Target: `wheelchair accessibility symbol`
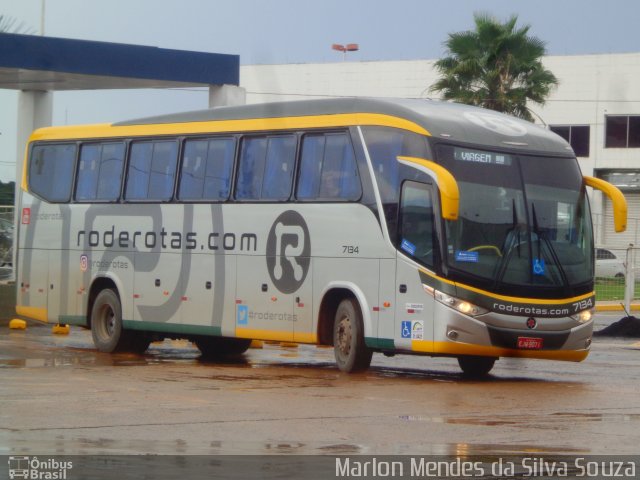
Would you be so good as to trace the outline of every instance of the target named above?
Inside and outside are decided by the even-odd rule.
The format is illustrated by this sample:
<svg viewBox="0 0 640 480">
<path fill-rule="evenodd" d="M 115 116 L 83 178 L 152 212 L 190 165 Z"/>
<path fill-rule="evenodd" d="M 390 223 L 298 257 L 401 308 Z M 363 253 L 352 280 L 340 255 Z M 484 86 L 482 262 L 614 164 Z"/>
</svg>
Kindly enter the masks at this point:
<svg viewBox="0 0 640 480">
<path fill-rule="evenodd" d="M 534 275 L 544 275 L 545 273 L 545 263 L 544 259 L 535 258 L 533 262 L 533 271 Z"/>
<path fill-rule="evenodd" d="M 412 326 L 411 321 L 402 321 L 401 324 L 401 338 L 411 338 L 411 332 Z"/>
</svg>

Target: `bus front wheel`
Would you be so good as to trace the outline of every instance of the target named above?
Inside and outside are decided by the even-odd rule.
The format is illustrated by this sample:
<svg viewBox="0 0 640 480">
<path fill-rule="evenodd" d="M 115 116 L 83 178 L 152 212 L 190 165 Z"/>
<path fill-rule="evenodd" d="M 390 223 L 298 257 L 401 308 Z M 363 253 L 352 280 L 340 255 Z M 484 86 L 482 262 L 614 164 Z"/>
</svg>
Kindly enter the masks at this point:
<svg viewBox="0 0 640 480">
<path fill-rule="evenodd" d="M 366 370 L 369 366 L 371 362 L 373 352 L 366 346 L 364 338 L 364 330 L 362 316 L 359 306 L 356 300 L 352 298 L 348 298 L 341 301 L 337 309 L 334 324 L 333 332 L 334 352 L 337 365 L 340 370 L 348 373 Z"/>
<path fill-rule="evenodd" d="M 91 313 L 91 328 L 93 340 L 96 347 L 100 352 L 108 353 L 125 350 L 128 345 L 128 339 L 126 333 L 123 328 L 122 317 L 122 310 L 120 300 L 116 292 L 111 289 L 104 289 L 96 296 Z"/>
<path fill-rule="evenodd" d="M 464 376 L 471 378 L 480 378 L 486 376 L 490 372 L 494 365 L 497 358 L 493 357 L 471 356 L 459 356 L 458 361 L 459 365 L 462 370 Z"/>
</svg>

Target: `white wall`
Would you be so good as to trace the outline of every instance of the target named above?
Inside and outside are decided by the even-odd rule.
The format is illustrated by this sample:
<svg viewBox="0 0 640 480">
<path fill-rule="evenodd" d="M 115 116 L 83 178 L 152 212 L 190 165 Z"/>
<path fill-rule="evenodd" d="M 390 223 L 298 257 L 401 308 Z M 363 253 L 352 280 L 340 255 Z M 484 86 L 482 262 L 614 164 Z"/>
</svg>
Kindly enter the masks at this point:
<svg viewBox="0 0 640 480">
<path fill-rule="evenodd" d="M 606 114 L 640 114 L 640 53 L 572 56 L 552 56 L 544 58 L 544 63 L 560 80 L 545 106 L 531 105 L 532 110 L 548 125 L 590 125 L 590 157 L 579 160 L 584 173 L 591 175 L 596 168 L 640 168 L 640 149 L 604 149 L 604 122 Z M 342 96 L 400 97 L 419 98 L 435 97 L 428 89 L 436 80 L 437 75 L 433 68 L 434 60 L 375 62 L 345 62 L 321 64 L 254 65 L 241 67 L 241 85 L 246 89 L 248 103 Z"/>
</svg>

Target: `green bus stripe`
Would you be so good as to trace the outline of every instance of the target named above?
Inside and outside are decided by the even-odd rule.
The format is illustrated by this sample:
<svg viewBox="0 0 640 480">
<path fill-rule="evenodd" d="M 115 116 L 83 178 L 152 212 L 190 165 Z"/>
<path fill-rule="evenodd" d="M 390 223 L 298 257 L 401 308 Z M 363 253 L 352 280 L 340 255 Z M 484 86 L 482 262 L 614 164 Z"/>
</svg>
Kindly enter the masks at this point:
<svg viewBox="0 0 640 480">
<path fill-rule="evenodd" d="M 367 347 L 371 348 L 387 350 L 394 350 L 395 348 L 394 340 L 392 339 L 377 338 L 369 337 L 365 337 L 365 343 Z"/>
<path fill-rule="evenodd" d="M 87 319 L 85 316 L 65 315 L 58 315 L 58 323 L 62 325 L 69 325 L 82 326 L 87 327 Z"/>
</svg>

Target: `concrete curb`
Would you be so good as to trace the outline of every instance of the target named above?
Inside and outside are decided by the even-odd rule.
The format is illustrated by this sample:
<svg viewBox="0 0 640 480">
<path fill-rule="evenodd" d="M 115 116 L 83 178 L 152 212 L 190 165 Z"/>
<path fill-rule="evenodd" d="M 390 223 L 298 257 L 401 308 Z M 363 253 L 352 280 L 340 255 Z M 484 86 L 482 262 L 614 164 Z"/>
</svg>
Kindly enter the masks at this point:
<svg viewBox="0 0 640 480">
<path fill-rule="evenodd" d="M 597 312 L 624 312 L 623 303 L 622 302 L 618 303 L 597 303 L 595 307 Z M 632 304 L 630 308 L 631 311 L 640 311 L 640 304 Z"/>
</svg>

